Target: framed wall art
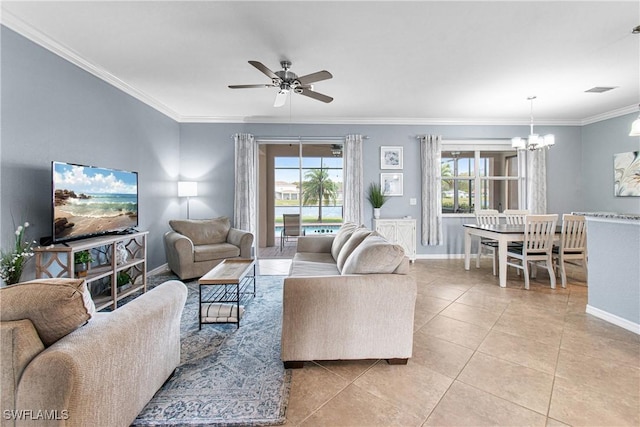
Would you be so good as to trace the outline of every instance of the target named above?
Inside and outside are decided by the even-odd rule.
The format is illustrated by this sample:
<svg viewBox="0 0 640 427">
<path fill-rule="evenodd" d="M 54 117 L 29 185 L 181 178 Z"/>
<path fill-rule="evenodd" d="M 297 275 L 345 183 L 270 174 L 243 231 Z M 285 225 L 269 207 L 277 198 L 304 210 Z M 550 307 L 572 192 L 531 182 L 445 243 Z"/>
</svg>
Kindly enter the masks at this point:
<svg viewBox="0 0 640 427">
<path fill-rule="evenodd" d="M 629 152 L 614 154 L 614 195 L 617 197 L 640 197 L 640 150 L 633 152 Z"/>
<path fill-rule="evenodd" d="M 403 169 L 403 146 L 381 146 L 381 152 L 380 169 Z"/>
<path fill-rule="evenodd" d="M 381 189 L 386 196 L 403 196 L 403 173 L 380 173 L 381 181 Z"/>
</svg>

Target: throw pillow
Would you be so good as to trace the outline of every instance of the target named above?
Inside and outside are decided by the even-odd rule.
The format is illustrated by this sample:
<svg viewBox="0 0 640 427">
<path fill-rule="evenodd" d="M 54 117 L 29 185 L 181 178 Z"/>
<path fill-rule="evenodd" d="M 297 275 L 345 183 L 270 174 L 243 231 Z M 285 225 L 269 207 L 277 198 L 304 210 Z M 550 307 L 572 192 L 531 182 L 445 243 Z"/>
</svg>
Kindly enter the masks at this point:
<svg viewBox="0 0 640 427">
<path fill-rule="evenodd" d="M 346 261 L 351 254 L 364 240 L 367 237 L 373 233 L 375 233 L 368 229 L 363 227 L 362 227 L 355 230 L 347 241 L 342 247 L 336 261 L 338 270 L 341 271 Z"/>
<path fill-rule="evenodd" d="M 354 223 L 349 222 L 345 222 L 340 228 L 337 232 L 334 239 L 332 243 L 331 252 L 333 259 L 337 261 L 338 256 L 342 247 L 347 241 L 350 237 L 352 233 L 356 230 L 358 226 Z"/>
<path fill-rule="evenodd" d="M 344 265 L 342 271 L 342 275 L 351 274 L 393 273 L 403 260 L 405 254 L 401 246 L 390 243 L 382 237 L 378 235 L 370 235 L 363 240 L 349 256 Z"/>
<path fill-rule="evenodd" d="M 45 346 L 49 346 L 68 334 L 87 323 L 95 313 L 95 306 L 87 287 L 86 282 L 82 279 L 60 278 L 56 279 L 40 279 L 8 286 L 0 289 L 0 305 L 3 309 L 0 313 L 0 321 L 10 321 L 24 319 L 29 319 L 33 324 L 40 338 Z"/>
<path fill-rule="evenodd" d="M 230 221 L 228 217 L 220 217 L 206 220 L 170 220 L 169 223 L 172 229 L 179 233 L 184 235 L 190 239 L 195 245 L 222 243 L 226 242 L 227 236 L 231 227 Z"/>
</svg>

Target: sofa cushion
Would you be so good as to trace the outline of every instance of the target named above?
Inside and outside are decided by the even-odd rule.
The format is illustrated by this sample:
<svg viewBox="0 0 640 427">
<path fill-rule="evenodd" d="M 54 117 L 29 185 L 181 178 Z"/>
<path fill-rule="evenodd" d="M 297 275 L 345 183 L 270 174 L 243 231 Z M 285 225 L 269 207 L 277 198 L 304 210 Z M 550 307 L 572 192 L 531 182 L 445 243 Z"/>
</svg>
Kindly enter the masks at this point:
<svg viewBox="0 0 640 427">
<path fill-rule="evenodd" d="M 401 246 L 390 243 L 382 237 L 378 235 L 370 235 L 364 239 L 362 243 L 358 245 L 347 259 L 342 269 L 342 274 L 363 274 L 386 273 L 393 273 L 403 260 L 404 256 L 404 251 Z"/>
<path fill-rule="evenodd" d="M 194 246 L 194 262 L 207 261 L 228 258 L 240 257 L 240 248 L 234 245 L 227 243 L 220 243 L 216 244 L 206 244 Z"/>
<path fill-rule="evenodd" d="M 322 252 L 297 252 L 294 256 L 292 263 L 301 262 L 309 262 L 329 264 L 335 264 L 333 258 L 330 253 Z"/>
<path fill-rule="evenodd" d="M 342 247 L 337 258 L 336 262 L 338 270 L 342 271 L 345 263 L 349 256 L 364 240 L 367 237 L 373 233 L 372 231 L 364 227 L 360 227 L 353 231 L 350 237 L 347 241 Z"/>
<path fill-rule="evenodd" d="M 343 246 L 347 241 L 351 235 L 358 227 L 356 224 L 349 222 L 345 222 L 336 233 L 335 237 L 332 243 L 331 249 L 331 253 L 333 257 L 334 261 L 337 261 L 340 251 Z"/>
<path fill-rule="evenodd" d="M 340 274 L 337 268 L 335 261 L 330 253 L 299 252 L 294 255 L 290 270 L 289 276 L 315 276 L 336 275 Z"/>
<path fill-rule="evenodd" d="M 31 320 L 40 338 L 45 346 L 49 346 L 81 326 L 95 315 L 95 306 L 87 287 L 86 282 L 82 279 L 59 278 L 57 279 L 40 279 L 9 286 L 0 289 L 0 305 L 3 309 L 0 313 L 0 321 L 11 321 L 23 319 Z"/>
<path fill-rule="evenodd" d="M 177 232 L 186 236 L 196 245 L 220 243 L 226 242 L 228 233 L 231 227 L 229 218 L 225 217 L 218 217 L 218 218 L 203 220 L 170 220 L 169 223 L 172 229 Z"/>
</svg>

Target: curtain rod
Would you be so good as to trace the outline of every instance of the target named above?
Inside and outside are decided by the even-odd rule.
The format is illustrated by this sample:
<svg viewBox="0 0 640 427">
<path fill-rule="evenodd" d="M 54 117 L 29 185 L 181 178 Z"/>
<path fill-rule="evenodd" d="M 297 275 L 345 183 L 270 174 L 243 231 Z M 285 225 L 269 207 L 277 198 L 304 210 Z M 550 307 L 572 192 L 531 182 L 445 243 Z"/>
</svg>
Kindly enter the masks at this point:
<svg viewBox="0 0 640 427">
<path fill-rule="evenodd" d="M 463 137 L 459 138 L 453 137 L 442 137 L 442 141 L 510 141 L 511 139 L 512 138 L 498 137 L 491 138 L 469 137 Z M 415 138 L 417 139 L 421 139 L 425 137 L 427 135 L 416 135 Z"/>
<path fill-rule="evenodd" d="M 281 136 L 282 137 L 274 136 L 253 136 L 256 141 L 283 142 L 308 141 L 345 141 L 346 135 L 344 136 L 299 136 L 295 137 Z M 363 135 L 363 139 L 369 139 L 369 136 Z M 232 140 L 236 135 L 231 135 Z"/>
</svg>

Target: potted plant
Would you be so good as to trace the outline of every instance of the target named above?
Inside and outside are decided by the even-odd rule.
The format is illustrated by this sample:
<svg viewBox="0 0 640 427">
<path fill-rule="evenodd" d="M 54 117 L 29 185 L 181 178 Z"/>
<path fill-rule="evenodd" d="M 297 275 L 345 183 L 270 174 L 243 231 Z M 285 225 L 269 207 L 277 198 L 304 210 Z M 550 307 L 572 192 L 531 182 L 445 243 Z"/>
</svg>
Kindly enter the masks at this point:
<svg viewBox="0 0 640 427">
<path fill-rule="evenodd" d="M 380 184 L 376 183 L 371 183 L 369 187 L 367 199 L 372 205 L 374 209 L 374 218 L 380 218 L 380 209 L 388 199 L 388 198 L 382 190 Z"/>
<path fill-rule="evenodd" d="M 117 286 L 119 291 L 123 291 L 131 287 L 131 278 L 130 274 L 124 271 L 122 271 L 117 273 Z"/>
<path fill-rule="evenodd" d="M 75 266 L 74 269 L 76 273 L 77 277 L 86 277 L 89 267 L 90 263 L 94 261 L 89 250 L 85 250 L 74 253 L 74 262 Z"/>
</svg>

